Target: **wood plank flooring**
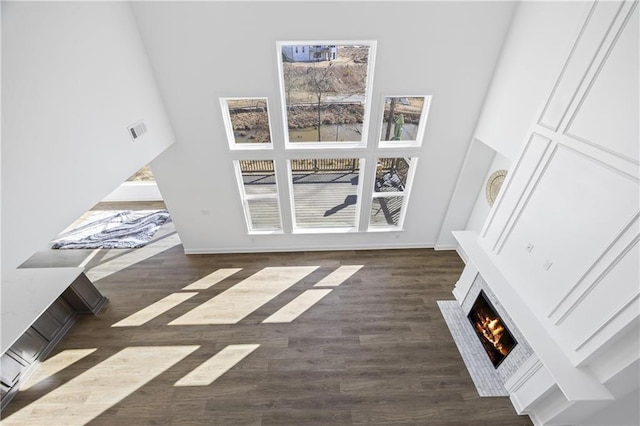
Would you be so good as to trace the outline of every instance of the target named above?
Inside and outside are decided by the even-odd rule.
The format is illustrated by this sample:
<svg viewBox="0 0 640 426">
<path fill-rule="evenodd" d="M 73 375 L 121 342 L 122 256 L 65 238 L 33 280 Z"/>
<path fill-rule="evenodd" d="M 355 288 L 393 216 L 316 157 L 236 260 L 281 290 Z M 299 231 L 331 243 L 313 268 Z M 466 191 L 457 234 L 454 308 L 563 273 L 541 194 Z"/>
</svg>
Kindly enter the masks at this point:
<svg viewBox="0 0 640 426">
<path fill-rule="evenodd" d="M 529 418 L 517 415 L 507 398 L 479 398 L 435 301 L 453 299 L 451 291 L 464 265 L 454 252 L 437 252 L 429 249 L 209 255 L 184 255 L 179 245 L 94 282 L 111 301 L 98 317 L 82 317 L 50 357 L 52 376 L 43 377 L 18 394 L 3 414 L 3 424 L 185 425 L 531 425 Z M 266 268 L 291 268 L 306 267 L 300 279 L 233 324 L 210 324 L 168 325 L 173 321 Z M 262 322 L 307 291 L 322 288 L 332 290 L 289 322 Z M 168 309 L 165 303 L 155 316 L 146 311 L 143 325 L 112 326 L 168 296 L 186 293 L 196 293 Z M 184 288 L 220 269 L 239 268 L 237 272 L 209 286 L 203 285 L 191 290 Z M 343 265 L 364 265 L 341 282 L 334 277 L 324 288 L 321 281 Z M 52 365 L 72 358 L 73 364 Z"/>
</svg>

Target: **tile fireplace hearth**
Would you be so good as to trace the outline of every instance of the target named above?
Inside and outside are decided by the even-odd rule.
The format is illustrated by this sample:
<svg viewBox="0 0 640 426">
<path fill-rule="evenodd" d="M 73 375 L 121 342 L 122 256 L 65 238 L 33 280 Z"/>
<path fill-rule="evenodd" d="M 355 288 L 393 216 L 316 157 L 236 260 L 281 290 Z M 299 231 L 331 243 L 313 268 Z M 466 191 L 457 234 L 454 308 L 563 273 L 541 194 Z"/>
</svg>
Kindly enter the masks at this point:
<svg viewBox="0 0 640 426">
<path fill-rule="evenodd" d="M 480 274 L 477 274 L 469 290 L 462 301 L 439 301 L 438 304 L 473 381 L 480 396 L 508 396 L 509 392 L 505 388 L 505 381 L 518 370 L 533 353 L 532 349 L 522 334 L 515 325 Z M 469 320 L 468 315 L 480 294 L 484 294 L 517 343 L 498 365 L 494 366 L 491 359 Z"/>
</svg>

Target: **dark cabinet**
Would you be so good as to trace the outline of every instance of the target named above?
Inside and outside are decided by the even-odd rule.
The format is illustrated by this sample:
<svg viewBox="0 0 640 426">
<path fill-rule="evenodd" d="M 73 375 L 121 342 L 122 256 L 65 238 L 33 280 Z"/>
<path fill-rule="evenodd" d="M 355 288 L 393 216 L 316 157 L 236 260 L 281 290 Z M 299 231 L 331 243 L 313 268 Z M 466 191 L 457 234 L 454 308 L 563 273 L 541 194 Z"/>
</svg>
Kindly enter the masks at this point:
<svg viewBox="0 0 640 426">
<path fill-rule="evenodd" d="M 43 337 L 32 327 L 31 327 L 19 338 L 9 350 L 26 362 L 28 364 L 32 363 L 45 348 L 47 345 L 48 341 Z"/>
<path fill-rule="evenodd" d="M 64 323 L 60 322 L 54 315 L 47 311 L 33 324 L 32 328 L 34 329 L 43 337 L 48 341 L 51 341 L 62 327 Z"/>
<path fill-rule="evenodd" d="M 5 407 L 18 390 L 20 381 L 25 380 L 37 364 L 37 360 L 43 360 L 53 349 L 66 333 L 75 321 L 77 314 L 97 314 L 105 304 L 107 300 L 90 281 L 85 274 L 81 274 L 64 292 L 1 357 L 0 376 L 1 398 L 0 409 Z"/>
<path fill-rule="evenodd" d="M 50 314 L 55 318 L 61 323 L 66 323 L 75 313 L 71 306 L 67 303 L 62 298 L 58 298 L 50 307 L 47 311 Z"/>
<path fill-rule="evenodd" d="M 88 313 L 97 314 L 102 308 L 106 302 L 106 299 L 86 276 L 83 272 L 70 286 L 69 286 L 62 295 L 65 301 L 78 313 Z"/>
<path fill-rule="evenodd" d="M 10 388 L 16 383 L 20 375 L 24 369 L 28 365 L 16 359 L 13 353 L 8 352 L 2 355 L 0 363 L 0 380 L 3 386 Z"/>
<path fill-rule="evenodd" d="M 0 383 L 0 400 L 5 398 L 5 396 L 9 393 L 10 389 L 10 387 L 6 386 L 2 383 Z"/>
</svg>

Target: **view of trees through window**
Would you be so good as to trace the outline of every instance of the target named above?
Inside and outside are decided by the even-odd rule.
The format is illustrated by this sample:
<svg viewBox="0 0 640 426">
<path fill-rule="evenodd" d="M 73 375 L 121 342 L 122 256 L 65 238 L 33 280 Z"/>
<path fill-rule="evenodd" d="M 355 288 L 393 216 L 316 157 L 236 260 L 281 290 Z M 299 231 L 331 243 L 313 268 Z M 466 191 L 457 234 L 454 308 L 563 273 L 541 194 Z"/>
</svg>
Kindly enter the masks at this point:
<svg viewBox="0 0 640 426">
<path fill-rule="evenodd" d="M 380 140 L 385 141 L 416 141 L 418 138 L 418 131 L 425 103 L 425 97 L 385 97 L 384 115 L 381 130 L 381 135 Z"/>
<path fill-rule="evenodd" d="M 364 128 L 370 46 L 366 45 L 312 45 L 281 45 L 282 74 L 287 120 L 288 135 L 290 143 L 305 142 L 339 142 L 344 141 L 361 142 Z"/>
<path fill-rule="evenodd" d="M 379 231 L 402 229 L 413 175 L 417 159 L 415 147 L 421 144 L 431 96 L 392 95 L 384 97 L 381 118 L 369 129 L 369 103 L 375 46 L 375 41 L 354 42 L 278 42 L 278 49 L 281 83 L 283 140 L 272 141 L 267 97 L 220 98 L 230 150 L 234 150 L 234 165 L 248 231 L 252 233 L 288 232 Z M 372 143 L 376 144 L 370 150 L 361 149 Z M 278 182 L 289 187 L 279 188 Z"/>
</svg>

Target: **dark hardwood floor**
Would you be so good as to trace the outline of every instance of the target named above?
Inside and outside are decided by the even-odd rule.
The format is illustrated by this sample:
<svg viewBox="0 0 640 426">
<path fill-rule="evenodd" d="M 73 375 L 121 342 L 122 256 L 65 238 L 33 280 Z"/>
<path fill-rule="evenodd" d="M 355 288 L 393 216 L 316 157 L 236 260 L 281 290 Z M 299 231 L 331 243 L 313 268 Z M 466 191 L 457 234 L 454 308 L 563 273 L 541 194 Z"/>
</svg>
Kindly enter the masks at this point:
<svg viewBox="0 0 640 426">
<path fill-rule="evenodd" d="M 214 424 L 225 425 L 531 425 L 529 418 L 517 415 L 507 398 L 479 398 L 435 301 L 453 299 L 451 291 L 464 265 L 454 252 L 437 252 L 429 249 L 204 255 L 184 255 L 179 245 L 94 282 L 111 301 L 98 317 L 82 317 L 50 356 L 53 364 L 40 366 L 53 375 L 34 374 L 35 383 L 18 394 L 3 414 L 5 424 L 180 425 Z M 267 268 L 318 267 L 234 324 L 203 313 L 201 324 L 168 325 L 172 321 Z M 197 367 L 204 364 L 225 349 L 237 345 L 258 345 L 225 372 L 215 366 L 197 371 L 196 382 L 210 374 L 219 376 L 213 383 L 176 385 Z M 262 323 L 270 316 L 308 290 L 330 289 L 329 293 L 290 322 Z M 363 265 L 361 269 L 339 285 L 312 287 L 343 265 Z M 183 288 L 219 270 L 239 267 L 238 271 L 208 288 L 187 291 Z M 141 325 L 112 326 L 140 311 L 148 315 Z M 169 296 L 189 298 L 163 307 L 157 302 Z M 240 295 L 239 306 L 250 305 L 252 294 Z M 268 287 L 272 276 L 265 272 L 262 284 Z M 73 358 L 83 349 L 88 350 L 82 357 Z"/>
</svg>

